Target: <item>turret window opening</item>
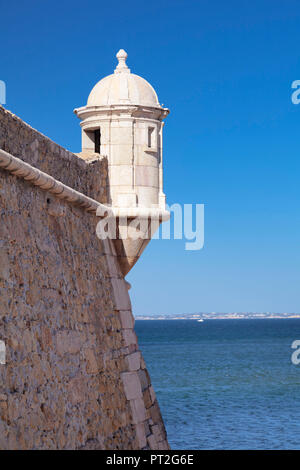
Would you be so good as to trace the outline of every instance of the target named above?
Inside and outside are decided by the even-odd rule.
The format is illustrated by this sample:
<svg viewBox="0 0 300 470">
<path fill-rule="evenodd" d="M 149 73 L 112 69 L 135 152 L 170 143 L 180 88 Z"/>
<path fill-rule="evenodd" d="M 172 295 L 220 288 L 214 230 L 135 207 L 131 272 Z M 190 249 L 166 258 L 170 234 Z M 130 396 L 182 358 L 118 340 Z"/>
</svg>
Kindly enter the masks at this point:
<svg viewBox="0 0 300 470">
<path fill-rule="evenodd" d="M 148 147 L 151 148 L 153 147 L 153 143 L 154 129 L 155 131 L 154 127 L 148 127 Z"/>
<path fill-rule="evenodd" d="M 101 144 L 101 132 L 100 128 L 94 131 L 94 149 L 95 153 L 96 153 L 100 154 Z"/>
</svg>

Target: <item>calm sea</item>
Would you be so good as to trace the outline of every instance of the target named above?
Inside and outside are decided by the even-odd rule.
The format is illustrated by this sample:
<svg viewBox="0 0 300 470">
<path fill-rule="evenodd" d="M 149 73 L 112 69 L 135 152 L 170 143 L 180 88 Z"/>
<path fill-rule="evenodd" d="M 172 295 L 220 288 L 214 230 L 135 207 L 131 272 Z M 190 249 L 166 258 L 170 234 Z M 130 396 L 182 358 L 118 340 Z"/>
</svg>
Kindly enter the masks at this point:
<svg viewBox="0 0 300 470">
<path fill-rule="evenodd" d="M 291 345 L 294 340 L 300 340 L 300 319 L 266 319 L 264 320 L 208 320 L 201 323 L 191 320 L 136 321 L 136 331 L 138 335 L 140 347 L 144 355 L 160 405 L 167 431 L 170 444 L 173 449 L 300 449 L 300 365 L 293 365 L 291 361 Z"/>
</svg>

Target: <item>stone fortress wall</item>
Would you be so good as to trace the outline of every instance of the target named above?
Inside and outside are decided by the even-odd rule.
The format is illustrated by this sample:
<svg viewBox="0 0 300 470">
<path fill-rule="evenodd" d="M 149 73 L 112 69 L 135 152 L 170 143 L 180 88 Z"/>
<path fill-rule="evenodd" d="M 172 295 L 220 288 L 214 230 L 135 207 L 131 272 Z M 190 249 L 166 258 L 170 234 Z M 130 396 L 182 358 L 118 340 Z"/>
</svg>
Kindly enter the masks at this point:
<svg viewBox="0 0 300 470">
<path fill-rule="evenodd" d="M 112 241 L 100 241 L 96 236 L 96 225 L 99 220 L 94 213 L 65 200 L 0 167 L 0 339 L 6 344 L 6 364 L 0 364 L 0 449 L 169 449 L 167 437 L 154 391 L 141 353 L 138 347 L 127 284 L 120 271 Z M 21 120 L 0 106 L 0 148 L 85 195 L 102 203 L 107 202 L 107 160 L 95 155 L 86 160 L 67 151 L 30 127 Z"/>
</svg>

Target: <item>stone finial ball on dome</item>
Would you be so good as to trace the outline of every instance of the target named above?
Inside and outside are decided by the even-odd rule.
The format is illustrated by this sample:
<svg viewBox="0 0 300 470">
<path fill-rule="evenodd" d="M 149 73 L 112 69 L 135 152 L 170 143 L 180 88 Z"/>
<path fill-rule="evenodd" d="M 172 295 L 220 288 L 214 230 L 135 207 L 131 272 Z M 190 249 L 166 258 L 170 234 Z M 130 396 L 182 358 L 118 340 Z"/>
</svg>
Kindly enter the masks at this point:
<svg viewBox="0 0 300 470">
<path fill-rule="evenodd" d="M 130 69 L 128 67 L 126 63 L 126 60 L 128 56 L 127 52 L 123 49 L 120 49 L 116 55 L 116 56 L 118 60 L 118 64 L 115 70 L 115 73 L 120 73 L 124 72 L 126 73 L 130 73 Z"/>
</svg>

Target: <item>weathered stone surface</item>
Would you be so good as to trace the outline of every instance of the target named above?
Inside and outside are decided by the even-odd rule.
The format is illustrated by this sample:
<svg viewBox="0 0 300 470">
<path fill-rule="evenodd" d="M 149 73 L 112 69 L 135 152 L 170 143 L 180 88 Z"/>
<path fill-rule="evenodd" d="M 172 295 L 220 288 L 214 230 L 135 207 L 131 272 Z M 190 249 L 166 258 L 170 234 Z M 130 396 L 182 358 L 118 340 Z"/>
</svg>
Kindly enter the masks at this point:
<svg viewBox="0 0 300 470">
<path fill-rule="evenodd" d="M 127 366 L 129 371 L 136 371 L 140 369 L 141 359 L 141 355 L 139 351 L 137 351 L 133 353 L 126 356 L 126 360 Z"/>
<path fill-rule="evenodd" d="M 154 435 L 152 433 L 151 435 L 147 437 L 147 439 L 150 449 L 157 448 L 157 443 Z"/>
<path fill-rule="evenodd" d="M 145 421 L 146 417 L 145 405 L 143 399 L 144 398 L 139 397 L 130 401 L 132 413 L 133 423 L 137 424 L 142 422 Z"/>
<path fill-rule="evenodd" d="M 125 346 L 135 345 L 137 342 L 137 340 L 135 332 L 131 329 L 124 329 L 123 331 L 123 335 Z"/>
<path fill-rule="evenodd" d="M 153 403 L 155 402 L 156 398 L 155 392 L 152 386 L 151 387 L 150 385 L 149 390 L 151 397 L 151 399 Z"/>
<path fill-rule="evenodd" d="M 93 159 L 88 162 L 60 146 L 41 134 L 17 117 L 0 106 L 0 148 L 29 163 L 40 170 L 45 172 L 67 185 L 102 203 L 107 202 L 107 159 L 94 155 Z"/>
<path fill-rule="evenodd" d="M 143 393 L 144 404 L 145 404 L 146 409 L 150 408 L 153 402 L 152 399 L 151 394 L 149 390 L 149 388 L 147 388 Z"/>
<path fill-rule="evenodd" d="M 128 311 L 120 311 L 120 316 L 121 324 L 123 329 L 132 329 L 134 326 L 134 318 L 130 310 L 126 310 Z"/>
<path fill-rule="evenodd" d="M 142 423 L 140 423 L 136 425 L 136 435 L 138 446 L 141 450 L 142 449 L 147 445 L 147 440 L 146 438 L 144 424 Z"/>
<path fill-rule="evenodd" d="M 88 374 L 94 374 L 98 373 L 99 369 L 99 368 L 95 354 L 93 350 L 91 349 L 87 349 L 84 351 L 84 355 L 86 360 L 86 369 Z M 102 362 L 101 365 L 102 366 L 103 366 Z"/>
<path fill-rule="evenodd" d="M 139 376 L 140 381 L 142 388 L 143 391 L 147 389 L 150 385 L 150 378 L 146 370 L 139 370 L 138 374 Z"/>
<path fill-rule="evenodd" d="M 142 396 L 142 392 L 141 385 L 139 378 L 136 372 L 126 372 L 121 374 L 121 375 L 123 382 L 125 393 L 128 400 L 134 399 Z"/>
<path fill-rule="evenodd" d="M 119 310 L 129 310 L 131 309 L 131 305 L 127 287 L 125 282 L 123 279 L 113 278 L 111 279 L 116 308 Z"/>
<path fill-rule="evenodd" d="M 57 344 L 56 343 L 57 352 L 59 355 L 63 355 L 66 353 L 72 354 L 79 353 L 80 350 L 83 343 L 83 341 L 80 333 L 76 331 L 71 331 L 65 330 L 67 331 L 59 331 L 56 336 L 56 340 Z"/>
</svg>

